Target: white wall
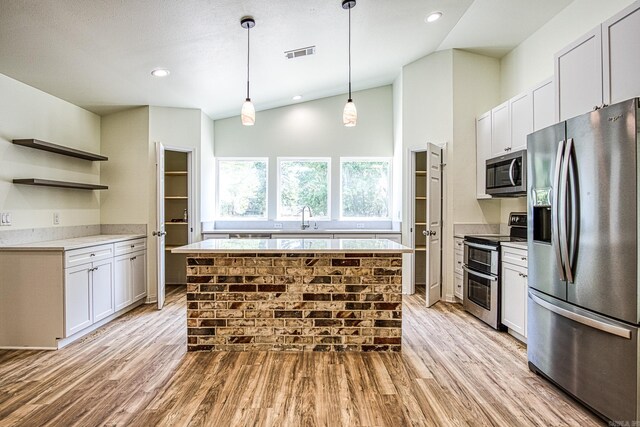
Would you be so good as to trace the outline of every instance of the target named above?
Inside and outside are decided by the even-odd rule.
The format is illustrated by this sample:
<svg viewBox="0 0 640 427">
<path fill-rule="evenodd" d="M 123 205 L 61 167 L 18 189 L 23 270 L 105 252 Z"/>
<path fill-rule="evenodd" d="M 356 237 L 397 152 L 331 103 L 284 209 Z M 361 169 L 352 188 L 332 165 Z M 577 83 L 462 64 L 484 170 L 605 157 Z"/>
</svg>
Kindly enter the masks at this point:
<svg viewBox="0 0 640 427">
<path fill-rule="evenodd" d="M 34 178 L 100 184 L 100 162 L 93 162 L 18 146 L 11 143 L 13 139 L 38 139 L 68 147 L 100 154 L 100 117 L 81 108 L 34 88 L 0 74 L 0 154 L 0 211 L 12 213 L 12 226 L 0 229 L 5 230 L 46 227 L 53 226 L 53 212 L 60 213 L 60 226 L 100 224 L 100 191 L 93 191 L 40 187 L 12 184 L 13 178 Z"/>
<path fill-rule="evenodd" d="M 392 88 L 390 85 L 352 93 L 358 112 L 358 125 L 349 129 L 342 125 L 342 113 L 346 99 L 346 95 L 335 96 L 264 111 L 257 112 L 255 126 L 251 127 L 242 126 L 238 116 L 215 121 L 215 157 L 269 157 L 269 193 L 268 216 L 272 221 L 276 216 L 276 198 L 272 196 L 276 187 L 277 165 L 277 157 L 331 157 L 332 161 L 331 203 L 332 219 L 339 219 L 339 209 L 339 160 L 340 156 L 357 156 L 392 157 L 394 153 L 393 138 L 393 110 Z"/>
<path fill-rule="evenodd" d="M 542 27 L 508 54 L 501 61 L 501 99 L 506 100 L 544 80 L 554 74 L 554 67 L 553 60 L 554 54 L 570 43 L 629 5 L 633 0 L 575 0 Z"/>
</svg>

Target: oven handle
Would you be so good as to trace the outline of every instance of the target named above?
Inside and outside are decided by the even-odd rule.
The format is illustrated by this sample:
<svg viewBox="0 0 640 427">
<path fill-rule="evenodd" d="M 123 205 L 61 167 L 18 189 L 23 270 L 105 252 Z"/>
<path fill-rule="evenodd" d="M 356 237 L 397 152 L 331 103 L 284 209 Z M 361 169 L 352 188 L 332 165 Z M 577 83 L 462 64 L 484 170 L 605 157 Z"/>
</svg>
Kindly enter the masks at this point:
<svg viewBox="0 0 640 427">
<path fill-rule="evenodd" d="M 467 242 L 465 240 L 464 245 L 475 248 L 480 249 L 493 251 L 497 251 L 497 248 L 496 248 L 492 246 L 484 245 L 475 243 Z"/>
<path fill-rule="evenodd" d="M 469 269 L 467 266 L 463 265 L 462 267 L 467 273 L 486 279 L 492 281 L 496 281 L 499 279 L 498 278 L 494 276 L 488 275 Z"/>
</svg>

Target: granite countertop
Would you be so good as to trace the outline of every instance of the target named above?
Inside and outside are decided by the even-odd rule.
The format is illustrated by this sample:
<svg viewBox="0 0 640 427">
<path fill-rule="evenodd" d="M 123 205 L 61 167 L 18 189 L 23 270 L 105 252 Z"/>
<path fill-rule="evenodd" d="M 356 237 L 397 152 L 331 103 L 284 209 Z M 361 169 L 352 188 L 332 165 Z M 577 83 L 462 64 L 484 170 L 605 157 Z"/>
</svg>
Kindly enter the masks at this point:
<svg viewBox="0 0 640 427">
<path fill-rule="evenodd" d="M 311 239 L 210 239 L 172 249 L 171 253 L 257 253 L 379 253 L 410 253 L 414 251 L 410 248 L 386 239 Z"/>
<path fill-rule="evenodd" d="M 301 230 L 299 227 L 294 229 L 226 229 L 204 230 L 203 229 L 202 234 L 338 234 L 342 233 L 355 234 L 401 234 L 401 230 L 383 229 L 311 229 Z"/>
<path fill-rule="evenodd" d="M 514 248 L 523 250 L 527 250 L 528 249 L 528 245 L 527 242 L 501 242 L 501 246 L 511 247 Z"/>
<path fill-rule="evenodd" d="M 30 251 L 34 250 L 53 251 L 65 251 L 87 247 L 104 244 L 108 244 L 123 241 L 146 237 L 146 234 L 106 234 L 104 235 L 94 235 L 67 239 L 46 241 L 7 246 L 0 246 L 0 251 Z"/>
</svg>

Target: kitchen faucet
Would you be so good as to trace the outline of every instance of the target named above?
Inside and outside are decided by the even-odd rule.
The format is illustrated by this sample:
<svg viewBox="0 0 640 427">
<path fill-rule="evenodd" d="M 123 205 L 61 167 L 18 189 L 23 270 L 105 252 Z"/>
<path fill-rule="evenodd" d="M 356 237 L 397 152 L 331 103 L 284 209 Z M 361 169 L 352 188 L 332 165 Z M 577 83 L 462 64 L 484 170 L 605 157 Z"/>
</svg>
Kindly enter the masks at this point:
<svg viewBox="0 0 640 427">
<path fill-rule="evenodd" d="M 301 229 L 304 230 L 310 227 L 310 224 L 308 218 L 306 222 L 305 224 L 305 209 L 307 209 L 309 213 L 309 218 L 313 215 L 309 206 L 304 206 L 301 211 L 302 215 L 302 218 Z"/>
</svg>

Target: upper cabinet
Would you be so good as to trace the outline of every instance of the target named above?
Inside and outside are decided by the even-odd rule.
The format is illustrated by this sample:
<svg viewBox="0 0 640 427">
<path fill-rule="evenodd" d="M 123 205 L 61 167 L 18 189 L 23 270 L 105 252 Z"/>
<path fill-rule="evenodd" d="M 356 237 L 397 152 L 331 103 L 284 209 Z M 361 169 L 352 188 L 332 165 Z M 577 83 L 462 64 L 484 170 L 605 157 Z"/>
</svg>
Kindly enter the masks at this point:
<svg viewBox="0 0 640 427">
<path fill-rule="evenodd" d="M 640 96 L 640 79 L 637 74 L 640 69 L 640 48 L 637 43 L 640 39 L 640 2 L 636 2 L 629 7 L 602 24 L 603 69 L 604 93 L 604 101 L 608 104 L 616 103 L 633 97 Z"/>
<path fill-rule="evenodd" d="M 555 55 L 555 80 L 556 84 L 558 120 L 562 121 L 589 111 L 603 104 L 602 77 L 602 65 L 601 33 L 599 25 Z"/>
<path fill-rule="evenodd" d="M 513 98 L 509 101 L 510 117 L 510 137 L 511 145 L 508 151 L 526 150 L 527 135 L 533 132 L 533 120 L 534 122 L 532 95 L 530 91 Z"/>
<path fill-rule="evenodd" d="M 491 157 L 492 127 L 492 115 L 490 111 L 477 118 L 476 123 L 476 175 L 477 197 L 479 199 L 491 198 L 486 193 L 486 160 Z"/>
<path fill-rule="evenodd" d="M 491 113 L 492 117 L 492 128 L 491 151 L 491 157 L 499 156 L 508 152 L 511 150 L 510 112 L 509 111 L 509 103 L 508 101 L 492 109 Z"/>
<path fill-rule="evenodd" d="M 553 79 L 548 79 L 534 88 L 533 88 L 531 93 L 532 99 L 533 123 L 533 132 L 547 127 L 555 123 L 555 116 L 556 118 L 554 99 L 554 90 Z"/>
<path fill-rule="evenodd" d="M 640 64 L 640 50 L 637 45 L 640 38 L 640 0 L 580 38 L 555 55 L 555 70 L 557 119 L 561 121 L 588 112 L 601 105 L 619 102 L 640 95 L 640 80 L 637 75 Z"/>
</svg>

